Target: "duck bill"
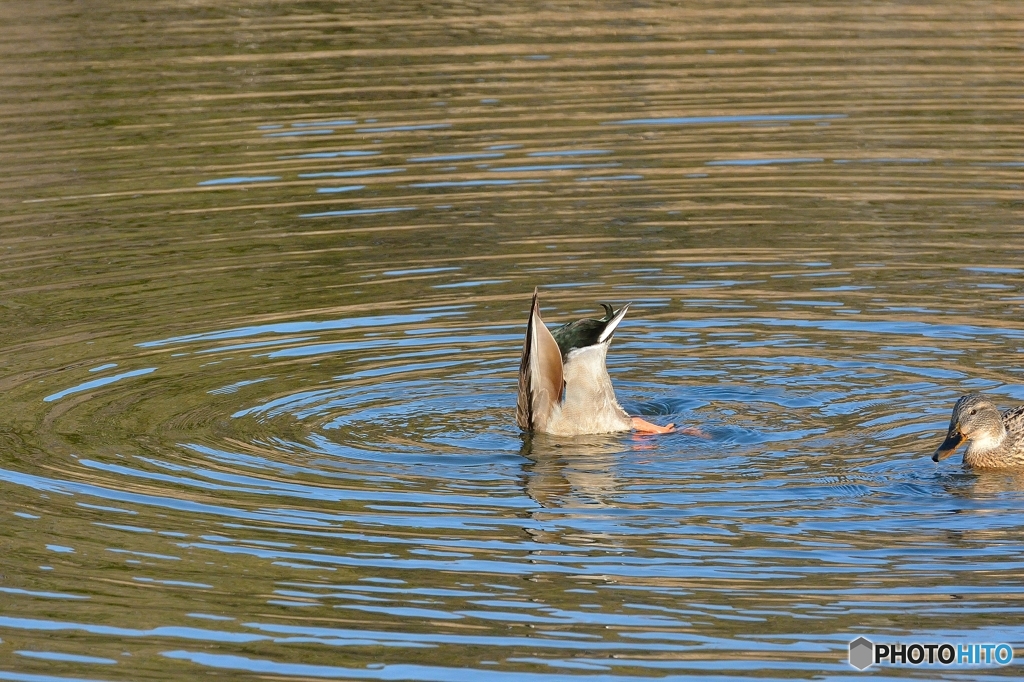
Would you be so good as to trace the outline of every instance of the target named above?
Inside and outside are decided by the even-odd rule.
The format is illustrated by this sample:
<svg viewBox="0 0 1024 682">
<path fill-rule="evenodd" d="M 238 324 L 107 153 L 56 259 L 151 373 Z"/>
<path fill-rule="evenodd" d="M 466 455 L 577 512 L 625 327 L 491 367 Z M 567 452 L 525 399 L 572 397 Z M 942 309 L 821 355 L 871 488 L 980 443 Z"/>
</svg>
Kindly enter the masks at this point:
<svg viewBox="0 0 1024 682">
<path fill-rule="evenodd" d="M 948 435 L 941 445 L 936 450 L 932 457 L 933 462 L 938 462 L 946 458 L 955 452 L 958 447 L 963 443 L 965 439 L 962 433 L 957 428 L 949 431 Z"/>
</svg>

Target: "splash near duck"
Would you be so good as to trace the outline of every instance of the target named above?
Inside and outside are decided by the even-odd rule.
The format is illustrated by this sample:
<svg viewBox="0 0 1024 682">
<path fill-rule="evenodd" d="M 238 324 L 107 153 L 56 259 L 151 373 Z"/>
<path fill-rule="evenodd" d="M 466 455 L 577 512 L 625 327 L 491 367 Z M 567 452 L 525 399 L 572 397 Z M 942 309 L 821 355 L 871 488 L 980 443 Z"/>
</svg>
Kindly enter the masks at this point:
<svg viewBox="0 0 1024 682">
<path fill-rule="evenodd" d="M 535 288 L 524 344 L 519 374 L 516 422 L 523 430 L 565 436 L 615 432 L 634 430 L 647 433 L 666 433 L 674 431 L 674 424 L 659 427 L 638 417 L 630 417 L 617 401 L 606 365 L 606 357 L 614 331 L 624 318 L 629 306 L 628 302 L 617 310 L 606 304 L 601 304 L 606 314 L 600 319 L 583 319 L 568 323 L 551 333 L 540 317 L 538 292 Z"/>
</svg>

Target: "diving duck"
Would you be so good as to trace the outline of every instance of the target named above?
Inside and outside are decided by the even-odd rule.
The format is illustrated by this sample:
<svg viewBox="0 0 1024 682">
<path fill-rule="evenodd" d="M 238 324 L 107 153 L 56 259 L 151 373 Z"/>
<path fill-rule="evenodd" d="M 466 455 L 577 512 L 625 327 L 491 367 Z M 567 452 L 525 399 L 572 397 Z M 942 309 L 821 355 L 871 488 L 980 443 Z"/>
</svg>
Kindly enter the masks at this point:
<svg viewBox="0 0 1024 682">
<path fill-rule="evenodd" d="M 634 430 L 647 433 L 666 433 L 674 431 L 674 424 L 663 427 L 648 422 L 638 417 L 630 417 L 617 401 L 606 366 L 606 357 L 613 333 L 626 314 L 629 303 L 617 310 L 606 304 L 601 304 L 606 314 L 600 319 L 584 319 L 569 323 L 551 332 L 542 321 L 539 309 L 538 293 L 535 289 L 520 366 L 516 414 L 517 424 L 524 430 L 566 436 Z"/>
<path fill-rule="evenodd" d="M 932 456 L 933 461 L 938 462 L 952 454 L 964 441 L 970 441 L 963 457 L 963 465 L 968 468 L 1006 468 L 1024 465 L 1024 405 L 1001 414 L 994 404 L 979 394 L 969 394 L 960 398 L 955 404 L 946 438 Z"/>
</svg>

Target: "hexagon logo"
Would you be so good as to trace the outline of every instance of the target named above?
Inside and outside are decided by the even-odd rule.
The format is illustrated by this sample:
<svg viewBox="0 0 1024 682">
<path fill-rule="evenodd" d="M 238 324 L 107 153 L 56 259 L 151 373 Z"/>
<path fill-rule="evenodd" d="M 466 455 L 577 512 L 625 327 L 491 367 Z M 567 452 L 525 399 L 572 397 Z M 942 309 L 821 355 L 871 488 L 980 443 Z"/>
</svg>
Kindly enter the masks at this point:
<svg viewBox="0 0 1024 682">
<path fill-rule="evenodd" d="M 864 670 L 874 663 L 874 646 L 871 641 L 863 637 L 859 637 L 849 643 L 849 663 L 859 670 Z"/>
</svg>

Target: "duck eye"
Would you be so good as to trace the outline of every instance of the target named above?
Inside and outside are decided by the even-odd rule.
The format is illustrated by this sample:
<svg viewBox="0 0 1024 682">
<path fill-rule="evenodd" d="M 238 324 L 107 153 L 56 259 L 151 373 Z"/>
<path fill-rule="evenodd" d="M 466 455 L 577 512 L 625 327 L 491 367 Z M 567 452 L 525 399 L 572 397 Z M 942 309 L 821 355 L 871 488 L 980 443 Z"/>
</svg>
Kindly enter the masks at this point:
<svg viewBox="0 0 1024 682">
<path fill-rule="evenodd" d="M 977 411 L 976 409 L 972 408 L 969 412 L 970 415 L 975 415 Z"/>
</svg>

